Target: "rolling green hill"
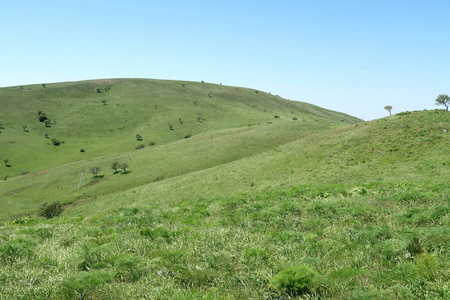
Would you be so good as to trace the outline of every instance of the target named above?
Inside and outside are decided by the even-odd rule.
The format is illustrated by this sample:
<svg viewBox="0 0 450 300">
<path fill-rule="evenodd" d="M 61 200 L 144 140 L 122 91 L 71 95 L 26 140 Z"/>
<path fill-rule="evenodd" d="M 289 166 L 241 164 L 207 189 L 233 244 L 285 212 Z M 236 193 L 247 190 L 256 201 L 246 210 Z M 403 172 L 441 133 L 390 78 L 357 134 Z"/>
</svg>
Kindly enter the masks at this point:
<svg viewBox="0 0 450 300">
<path fill-rule="evenodd" d="M 153 80 L 122 80 L 116 79 L 54 84 L 14 87 L 0 89 L 0 101 L 2 108 L 0 115 L 0 131 L 1 159 L 9 159 L 11 167 L 7 170 L 1 169 L 0 174 L 14 176 L 23 172 L 32 172 L 75 161 L 132 151 L 138 145 L 153 142 L 157 145 L 181 139 L 188 135 L 197 135 L 201 133 L 230 128 L 236 128 L 271 120 L 277 115 L 282 119 L 291 119 L 295 117 L 304 122 L 334 122 L 354 123 L 360 120 L 341 113 L 337 113 L 304 103 L 286 100 L 263 92 L 247 89 L 202 83 Z M 38 111 L 44 112 L 50 121 L 47 128 L 39 119 Z M 54 148 L 52 141 L 53 137 L 64 143 Z M 138 133 L 143 137 L 142 141 L 135 140 Z"/>
<path fill-rule="evenodd" d="M 9 176 L 2 186 L 2 217 L 33 212 L 41 203 L 57 200 L 72 202 L 80 198 L 90 198 L 110 194 L 152 182 L 157 178 L 169 178 L 217 166 L 272 149 L 289 142 L 328 129 L 360 121 L 355 118 L 304 103 L 285 100 L 260 91 L 202 83 L 149 80 L 102 80 L 83 82 L 41 85 L 0 89 L 0 101 L 4 108 L 2 115 L 0 140 L 2 160 L 8 159 L 8 163 L 0 168 L 1 177 Z M 99 166 L 102 170 L 102 184 L 87 192 L 77 192 L 81 170 Z M 132 172 L 126 176 L 113 176 L 110 166 L 115 161 L 128 163 Z M 38 111 L 44 112 L 51 121 L 47 126 L 39 120 Z M 53 146 L 52 137 L 62 142 L 59 146 Z M 146 147 L 138 151 L 134 150 L 139 144 Z M 135 139 L 137 134 L 142 135 L 142 140 Z M 22 124 L 28 124 L 24 131 Z"/>
<path fill-rule="evenodd" d="M 0 139 L 1 151 L 8 156 L 10 167 L 0 166 L 0 176 L 8 172 L 11 176 L 0 183 L 0 218 L 6 220 L 0 231 L 0 298 L 51 299 L 276 299 L 449 299 L 450 265 L 450 206 L 449 113 L 440 110 L 402 113 L 383 119 L 367 122 L 300 102 L 288 101 L 261 91 L 203 83 L 145 80 L 105 80 L 0 89 L 0 104 L 5 102 Z M 60 216 L 48 219 L 36 215 L 43 203 L 62 202 L 64 210 Z M 87 187 L 78 190 L 82 168 L 101 167 L 98 177 L 86 172 Z M 38 120 L 37 109 L 57 120 L 47 128 Z M 46 132 L 66 143 L 54 147 L 44 136 Z M 127 172 L 111 170 L 113 162 L 127 162 Z M 136 141 L 135 134 L 142 134 L 143 141 Z M 28 123 L 28 133 L 21 128 Z M 144 148 L 135 150 L 140 143 Z"/>
</svg>

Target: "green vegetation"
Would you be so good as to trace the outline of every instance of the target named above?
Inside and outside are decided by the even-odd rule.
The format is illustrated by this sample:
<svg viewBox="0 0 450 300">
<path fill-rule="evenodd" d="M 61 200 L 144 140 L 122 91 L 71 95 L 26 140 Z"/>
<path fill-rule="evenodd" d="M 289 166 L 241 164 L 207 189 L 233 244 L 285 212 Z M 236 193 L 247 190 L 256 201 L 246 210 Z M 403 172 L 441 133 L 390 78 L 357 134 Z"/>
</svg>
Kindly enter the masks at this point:
<svg viewBox="0 0 450 300">
<path fill-rule="evenodd" d="M 445 106 L 447 111 L 448 111 L 450 103 L 450 97 L 448 95 L 444 94 L 439 94 L 435 101 L 436 106 L 437 105 L 441 105 Z"/>
<path fill-rule="evenodd" d="M 13 299 L 275 299 L 445 299 L 450 297 L 450 205 L 449 114 L 443 110 L 401 113 L 387 118 L 364 123 L 350 117 L 302 103 L 291 102 L 259 91 L 201 83 L 188 83 L 146 80 L 112 80 L 66 84 L 47 84 L 45 89 L 0 88 L 0 97 L 30 94 L 49 93 L 37 107 L 22 110 L 11 104 L 7 105 L 9 114 L 0 114 L 4 128 L 1 143 L 2 159 L 8 158 L 14 163 L 0 168 L 0 175 L 12 174 L 7 181 L 0 182 L 0 217 L 4 221 L 0 230 L 0 298 Z M 87 188 L 77 190 L 82 170 L 91 166 L 110 171 L 100 176 L 88 177 Z M 38 108 L 61 120 L 51 127 L 38 126 L 35 113 Z M 64 141 L 59 147 L 48 146 L 44 130 Z M 153 142 L 137 151 L 136 131 Z M 63 129 L 71 119 L 81 123 L 65 133 Z M 30 124 L 27 134 L 20 129 L 23 123 Z M 58 213 L 48 218 L 42 211 Z M 101 105 L 103 96 L 107 97 L 108 105 Z M 169 122 L 174 130 L 166 130 Z"/>
</svg>

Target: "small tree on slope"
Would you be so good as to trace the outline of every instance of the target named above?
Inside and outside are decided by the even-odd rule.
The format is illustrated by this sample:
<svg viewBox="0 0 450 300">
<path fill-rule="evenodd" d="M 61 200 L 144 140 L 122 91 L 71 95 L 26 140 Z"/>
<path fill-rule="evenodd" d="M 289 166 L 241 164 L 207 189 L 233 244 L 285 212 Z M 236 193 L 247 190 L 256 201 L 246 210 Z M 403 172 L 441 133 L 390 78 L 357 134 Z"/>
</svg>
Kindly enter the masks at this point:
<svg viewBox="0 0 450 300">
<path fill-rule="evenodd" d="M 441 105 L 445 106 L 447 111 L 448 111 L 450 103 L 450 97 L 448 95 L 444 94 L 440 94 L 436 99 L 436 105 Z"/>
</svg>

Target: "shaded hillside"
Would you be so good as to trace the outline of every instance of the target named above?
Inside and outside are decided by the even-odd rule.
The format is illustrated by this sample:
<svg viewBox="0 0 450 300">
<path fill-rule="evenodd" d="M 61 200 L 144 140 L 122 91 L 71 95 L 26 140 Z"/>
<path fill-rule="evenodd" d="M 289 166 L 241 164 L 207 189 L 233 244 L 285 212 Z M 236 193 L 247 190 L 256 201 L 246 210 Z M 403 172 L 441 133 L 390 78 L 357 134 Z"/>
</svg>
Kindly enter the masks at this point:
<svg viewBox="0 0 450 300">
<path fill-rule="evenodd" d="M 289 101 L 260 91 L 198 82 L 188 82 L 136 79 L 112 79 L 16 87 L 0 88 L 0 101 L 2 108 L 0 115 L 1 132 L 0 137 L 1 158 L 9 160 L 10 167 L 6 170 L 0 169 L 0 175 L 15 176 L 24 172 L 31 172 L 75 161 L 116 154 L 131 151 L 138 145 L 160 144 L 211 131 L 245 126 L 273 120 L 275 115 L 287 120 L 330 122 L 355 123 L 358 119 L 301 102 Z M 40 121 L 38 112 L 48 118 L 47 125 Z M 59 146 L 54 146 L 54 139 L 60 142 Z M 139 134 L 142 140 L 135 138 Z"/>
</svg>

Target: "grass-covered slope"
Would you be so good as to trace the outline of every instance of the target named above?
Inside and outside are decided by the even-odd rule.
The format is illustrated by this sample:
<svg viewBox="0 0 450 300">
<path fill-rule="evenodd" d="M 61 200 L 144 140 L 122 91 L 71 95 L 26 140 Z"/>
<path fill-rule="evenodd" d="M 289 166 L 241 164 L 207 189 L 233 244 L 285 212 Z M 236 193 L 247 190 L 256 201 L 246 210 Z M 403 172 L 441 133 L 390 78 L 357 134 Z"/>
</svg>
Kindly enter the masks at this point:
<svg viewBox="0 0 450 300">
<path fill-rule="evenodd" d="M 236 129 L 224 129 L 196 135 L 191 138 L 130 152 L 64 165 L 41 172 L 8 179 L 1 187 L 13 205 L 28 194 L 42 202 L 43 198 L 74 201 L 61 216 L 48 220 L 31 215 L 8 222 L 1 228 L 0 261 L 0 298 L 51 299 L 290 299 L 448 299 L 450 295 L 450 229 L 449 114 L 443 111 L 403 113 L 380 120 L 343 127 L 332 126 L 327 122 L 313 121 L 292 122 L 282 118 Z M 100 179 L 88 175 L 89 187 L 76 192 L 80 168 L 98 164 L 105 168 Z M 115 160 L 130 162 L 129 174 L 114 173 L 107 168 Z"/>
<path fill-rule="evenodd" d="M 276 114 L 281 119 L 313 121 L 354 123 L 360 120 L 344 114 L 330 111 L 305 103 L 290 101 L 259 91 L 248 89 L 204 83 L 137 79 L 112 79 L 18 87 L 0 88 L 0 110 L 0 158 L 9 160 L 8 169 L 0 168 L 0 176 L 16 176 L 24 172 L 33 172 L 46 169 L 67 163 L 131 151 L 139 144 L 147 145 L 152 142 L 158 145 L 184 138 L 187 135 L 195 135 L 216 130 L 235 128 L 272 120 Z M 45 113 L 50 122 L 47 126 L 39 120 L 38 111 Z M 52 138 L 61 142 L 60 146 L 53 146 Z M 142 135 L 142 142 L 136 139 L 137 134 Z"/>
</svg>

